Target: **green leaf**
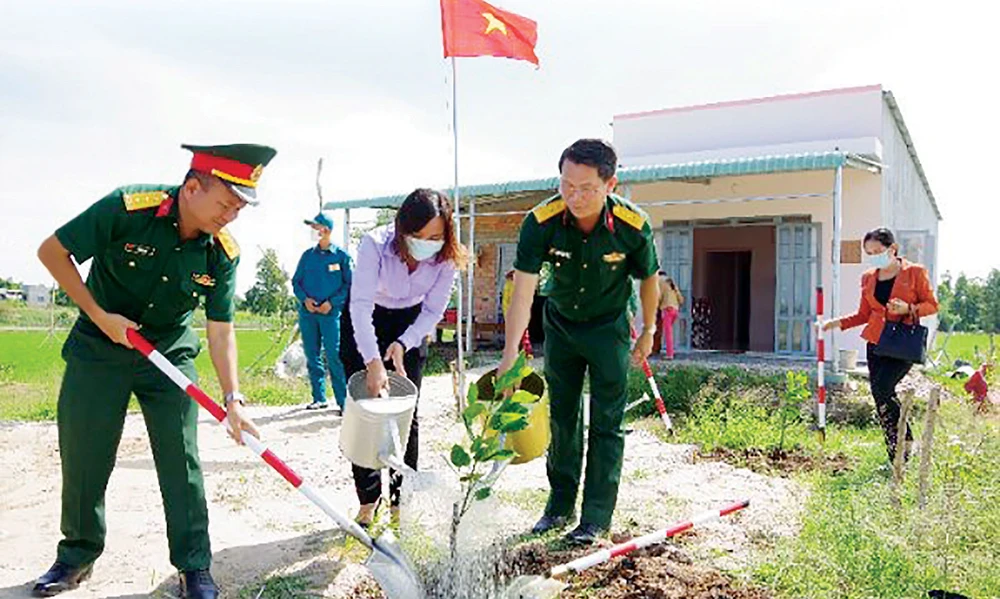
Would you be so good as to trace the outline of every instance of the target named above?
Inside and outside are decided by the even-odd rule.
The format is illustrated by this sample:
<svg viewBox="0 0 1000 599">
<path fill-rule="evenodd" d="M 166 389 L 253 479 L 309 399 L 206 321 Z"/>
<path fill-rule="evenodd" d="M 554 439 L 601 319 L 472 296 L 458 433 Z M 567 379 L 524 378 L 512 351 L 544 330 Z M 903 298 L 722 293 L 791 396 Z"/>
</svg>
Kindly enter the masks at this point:
<svg viewBox="0 0 1000 599">
<path fill-rule="evenodd" d="M 518 390 L 511 396 L 510 400 L 515 403 L 522 404 L 527 404 L 536 403 L 540 398 L 539 396 L 524 390 Z"/>
<path fill-rule="evenodd" d="M 477 384 L 470 384 L 467 394 L 467 404 L 470 406 L 476 404 L 478 401 L 479 388 Z"/>
<path fill-rule="evenodd" d="M 467 466 L 471 463 L 471 459 L 467 452 L 461 445 L 455 444 L 452 448 L 450 458 L 453 465 L 459 468 Z"/>
<path fill-rule="evenodd" d="M 483 478 L 484 474 L 474 474 L 470 473 L 460 478 L 460 482 L 464 483 L 471 482 L 476 482 Z"/>
<path fill-rule="evenodd" d="M 475 460 L 479 462 L 487 461 L 491 455 L 495 454 L 500 449 L 499 438 L 495 436 L 480 442 L 477 447 L 476 443 L 473 444 L 473 449 Z"/>
<path fill-rule="evenodd" d="M 475 455 L 476 454 L 481 453 L 487 440 L 481 437 L 477 437 L 473 439 L 470 449 L 471 453 Z"/>
<path fill-rule="evenodd" d="M 528 426 L 528 420 L 523 417 L 519 417 L 518 419 L 504 423 L 499 429 L 500 432 L 507 433 L 515 432 L 526 429 Z"/>
<path fill-rule="evenodd" d="M 522 414 L 528 414 L 531 410 L 520 403 L 514 401 L 513 398 L 508 398 L 501 403 L 497 410 L 497 413 Z"/>
<path fill-rule="evenodd" d="M 497 398 L 502 397 L 503 393 L 514 388 L 523 377 L 522 372 L 525 367 L 526 361 L 526 356 L 524 352 L 520 352 L 515 362 L 509 370 L 497 378 L 494 385 L 495 393 Z"/>
<path fill-rule="evenodd" d="M 508 459 L 512 459 L 517 456 L 517 452 L 511 449 L 503 449 L 498 451 L 490 457 L 490 460 L 499 461 L 503 461 Z"/>
<path fill-rule="evenodd" d="M 484 487 L 479 489 L 475 493 L 475 499 L 480 501 L 488 498 L 491 494 L 491 487 Z"/>
<path fill-rule="evenodd" d="M 466 423 L 470 425 L 478 417 L 488 410 L 485 405 L 479 402 L 470 402 L 469 404 L 463 413 L 463 418 Z"/>
<path fill-rule="evenodd" d="M 502 432 L 514 432 L 526 428 L 528 424 L 528 420 L 524 415 L 515 413 L 497 413 L 492 419 L 490 424 L 493 429 Z"/>
</svg>

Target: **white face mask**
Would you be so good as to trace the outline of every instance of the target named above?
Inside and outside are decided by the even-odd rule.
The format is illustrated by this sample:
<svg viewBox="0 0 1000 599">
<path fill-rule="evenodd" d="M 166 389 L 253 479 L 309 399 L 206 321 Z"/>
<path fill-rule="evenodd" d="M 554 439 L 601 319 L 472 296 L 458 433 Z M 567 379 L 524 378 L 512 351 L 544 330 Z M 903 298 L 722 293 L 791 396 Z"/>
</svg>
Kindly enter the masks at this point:
<svg viewBox="0 0 1000 599">
<path fill-rule="evenodd" d="M 440 252 L 444 244 L 444 240 L 426 240 L 420 239 L 410 236 L 405 237 L 410 256 L 417 261 L 424 261 L 434 257 Z"/>
<path fill-rule="evenodd" d="M 891 250 L 887 248 L 886 250 L 878 254 L 870 255 L 872 254 L 866 255 L 866 261 L 870 266 L 878 269 L 882 269 L 887 267 L 892 263 Z"/>
<path fill-rule="evenodd" d="M 311 229 L 310 232 L 310 238 L 313 243 L 318 243 L 321 238 L 321 232 L 315 229 Z"/>
</svg>

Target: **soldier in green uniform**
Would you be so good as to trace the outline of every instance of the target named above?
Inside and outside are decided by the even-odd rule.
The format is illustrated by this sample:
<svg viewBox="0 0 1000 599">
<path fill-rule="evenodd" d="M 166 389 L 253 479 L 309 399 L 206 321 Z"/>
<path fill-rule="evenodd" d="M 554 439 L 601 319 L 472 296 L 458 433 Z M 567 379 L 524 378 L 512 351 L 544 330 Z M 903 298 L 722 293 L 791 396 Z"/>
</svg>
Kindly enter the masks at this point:
<svg viewBox="0 0 1000 599">
<path fill-rule="evenodd" d="M 609 529 L 616 502 L 624 449 L 623 421 L 631 339 L 627 306 L 632 290 L 631 277 L 641 280 L 640 297 L 645 326 L 631 354 L 637 362 L 651 353 L 658 294 L 657 265 L 652 232 L 647 216 L 631 202 L 612 194 L 616 184 L 616 152 L 606 141 L 583 138 L 566 149 L 558 162 L 561 175 L 558 195 L 538 205 L 523 221 L 516 253 L 514 289 L 506 323 L 506 342 L 499 372 L 508 370 L 517 357 L 517 342 L 529 321 L 531 301 L 543 262 L 550 262 L 552 273 L 544 315 L 545 374 L 551 406 L 551 441 L 547 461 L 547 474 L 551 489 L 544 515 L 532 529 L 536 534 L 568 525 L 574 514 L 582 468 L 584 435 L 582 392 L 585 373 L 590 375 L 590 416 L 582 510 L 579 525 L 566 536 L 575 543 L 590 543 Z"/>
<path fill-rule="evenodd" d="M 191 166 L 181 185 L 135 185 L 118 188 L 57 230 L 40 246 L 38 257 L 82 312 L 61 350 L 66 366 L 58 401 L 58 428 L 63 480 L 61 530 L 55 565 L 35 583 L 33 594 L 47 597 L 75 587 L 89 576 L 105 545 L 105 491 L 114 463 L 130 396 L 135 393 L 144 416 L 164 506 L 171 563 L 180 571 L 182 588 L 188 598 L 216 598 L 219 592 L 209 572 L 211 558 L 206 501 L 197 445 L 198 405 L 136 350 L 132 349 L 125 332 L 137 328 L 165 357 L 192 380 L 197 380 L 193 362 L 200 350 L 199 338 L 190 326 L 193 311 L 204 299 L 209 350 L 224 396 L 232 436 L 238 441 L 241 430 L 257 435 L 256 427 L 244 412 L 237 377 L 237 349 L 233 326 L 235 277 L 240 248 L 225 228 L 247 204 L 256 204 L 256 186 L 261 172 L 277 152 L 265 146 L 241 144 L 222 146 L 182 146 L 194 153 Z M 79 264 L 92 259 L 86 284 L 72 259 Z"/>
</svg>

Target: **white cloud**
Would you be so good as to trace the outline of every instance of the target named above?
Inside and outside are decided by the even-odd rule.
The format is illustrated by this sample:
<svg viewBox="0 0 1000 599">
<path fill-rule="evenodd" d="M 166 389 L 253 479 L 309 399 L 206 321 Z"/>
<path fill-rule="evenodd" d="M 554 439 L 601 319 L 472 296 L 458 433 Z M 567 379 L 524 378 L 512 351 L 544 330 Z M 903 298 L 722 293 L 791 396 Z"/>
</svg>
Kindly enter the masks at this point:
<svg viewBox="0 0 1000 599">
<path fill-rule="evenodd" d="M 275 247 L 289 270 L 308 240 L 300 219 L 315 213 L 315 162 L 325 157 L 324 190 L 328 200 L 407 192 L 415 186 L 451 185 L 452 167 L 450 67 L 441 57 L 437 3 L 388 0 L 377 2 L 185 2 L 38 2 L 5 5 L 0 38 L 0 205 L 7 229 L 0 241 L 0 274 L 33 282 L 48 278 L 33 256 L 35 247 L 50 231 L 119 183 L 173 182 L 184 173 L 189 157 L 178 144 L 248 141 L 273 144 L 280 152 L 262 179 L 263 206 L 246 212 L 233 227 L 246 252 L 240 287 L 251 284 L 257 246 Z M 552 175 L 559 151 L 576 137 L 611 134 L 609 122 L 614 113 L 850 85 L 883 83 L 897 95 L 946 219 L 942 225 L 941 270 L 981 272 L 996 264 L 996 251 L 985 251 L 1000 213 L 984 174 L 992 172 L 992 145 L 998 134 L 986 61 L 997 54 L 992 14 L 963 12 L 961 4 L 926 9 L 911 3 L 851 1 L 826 5 L 794 1 L 757 4 L 743 2 L 677 3 L 648 0 L 610 4 L 602 0 L 504 0 L 500 5 L 538 20 L 541 70 L 524 63 L 488 59 L 459 61 L 460 180 L 475 183 Z"/>
</svg>

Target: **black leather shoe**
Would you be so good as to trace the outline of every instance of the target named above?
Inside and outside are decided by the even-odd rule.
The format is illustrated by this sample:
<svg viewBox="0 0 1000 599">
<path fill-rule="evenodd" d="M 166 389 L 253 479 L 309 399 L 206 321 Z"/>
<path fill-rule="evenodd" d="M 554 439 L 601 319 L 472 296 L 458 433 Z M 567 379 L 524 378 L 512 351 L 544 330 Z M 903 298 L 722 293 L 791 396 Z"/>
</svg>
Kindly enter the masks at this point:
<svg viewBox="0 0 1000 599">
<path fill-rule="evenodd" d="M 593 524 L 585 523 L 581 522 L 578 526 L 566 535 L 566 540 L 574 544 L 581 545 L 590 545 L 597 541 L 608 530 Z"/>
<path fill-rule="evenodd" d="M 77 588 L 80 583 L 88 579 L 92 573 L 93 563 L 77 567 L 72 567 L 60 562 L 55 562 L 47 572 L 36 581 L 32 593 L 34 597 L 50 597 L 65 591 Z"/>
<path fill-rule="evenodd" d="M 535 524 L 531 530 L 532 534 L 543 534 L 551 530 L 565 528 L 569 523 L 572 517 L 568 516 L 554 516 L 546 514 L 541 517 L 539 521 Z"/>
<path fill-rule="evenodd" d="M 181 594 L 188 599 L 217 599 L 219 594 L 219 590 L 212 577 L 209 570 L 202 570 L 188 571 L 181 573 L 180 580 Z"/>
</svg>

